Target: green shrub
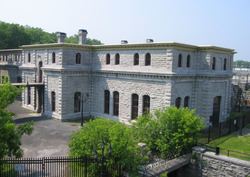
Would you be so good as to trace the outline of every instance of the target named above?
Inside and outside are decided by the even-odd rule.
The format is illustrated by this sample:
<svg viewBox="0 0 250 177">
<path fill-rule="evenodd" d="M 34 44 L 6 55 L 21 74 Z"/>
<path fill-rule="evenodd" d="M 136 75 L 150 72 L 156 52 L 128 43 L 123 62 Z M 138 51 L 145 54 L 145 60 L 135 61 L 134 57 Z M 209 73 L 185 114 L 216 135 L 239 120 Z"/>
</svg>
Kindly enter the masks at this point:
<svg viewBox="0 0 250 177">
<path fill-rule="evenodd" d="M 191 110 L 186 108 L 182 108 L 178 109 L 175 107 L 168 107 L 157 111 L 153 114 L 144 115 L 138 118 L 138 120 L 133 126 L 135 130 L 135 137 L 140 141 L 145 142 L 153 153 L 154 154 L 159 156 L 163 158 L 167 158 L 171 156 L 178 156 L 183 153 L 189 151 L 196 141 L 198 133 L 204 126 L 203 120 L 198 116 L 196 115 L 194 110 Z"/>
<path fill-rule="evenodd" d="M 142 161 L 141 159 L 139 146 L 135 140 L 132 133 L 132 129 L 124 124 L 114 121 L 107 119 L 96 118 L 98 119 L 90 121 L 83 126 L 84 127 L 72 135 L 69 146 L 70 148 L 70 155 L 75 156 L 92 157 L 97 155 L 98 159 L 102 157 L 102 145 L 104 148 L 104 156 L 107 160 L 107 166 L 110 170 L 110 168 L 121 166 L 124 172 L 125 171 L 131 174 L 137 174 L 138 168 Z M 90 175 L 95 175 L 101 170 L 92 165 L 92 171 Z M 109 176 L 115 176 L 115 174 L 109 174 Z"/>
</svg>

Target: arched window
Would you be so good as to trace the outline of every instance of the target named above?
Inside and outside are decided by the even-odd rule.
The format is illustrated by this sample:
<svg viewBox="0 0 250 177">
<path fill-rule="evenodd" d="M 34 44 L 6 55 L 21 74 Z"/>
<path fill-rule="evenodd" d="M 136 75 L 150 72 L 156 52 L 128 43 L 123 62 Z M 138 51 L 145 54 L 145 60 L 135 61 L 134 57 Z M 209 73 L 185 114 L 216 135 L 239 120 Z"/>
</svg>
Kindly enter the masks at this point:
<svg viewBox="0 0 250 177">
<path fill-rule="evenodd" d="M 51 94 L 51 109 L 53 113 L 56 109 L 56 96 L 54 91 L 52 91 Z"/>
<path fill-rule="evenodd" d="M 22 77 L 21 76 L 17 76 L 17 83 L 21 83 L 22 81 Z"/>
<path fill-rule="evenodd" d="M 224 60 L 223 69 L 226 70 L 227 68 L 227 59 L 225 57 Z"/>
<path fill-rule="evenodd" d="M 113 115 L 118 116 L 119 114 L 119 92 L 115 91 L 113 93 Z"/>
<path fill-rule="evenodd" d="M 179 96 L 177 99 L 176 97 L 175 105 L 178 109 L 181 105 L 181 98 Z"/>
<path fill-rule="evenodd" d="M 110 53 L 106 54 L 106 64 L 109 65 L 110 63 L 110 54 L 108 54 Z"/>
<path fill-rule="evenodd" d="M 80 109 L 81 103 L 81 93 L 79 92 L 75 92 L 74 97 L 74 112 L 80 112 L 81 110 L 80 111 L 81 107 Z"/>
<path fill-rule="evenodd" d="M 28 63 L 32 62 L 31 61 L 31 55 L 32 54 L 28 53 Z"/>
<path fill-rule="evenodd" d="M 182 54 L 179 54 L 178 59 L 178 67 L 182 67 Z"/>
<path fill-rule="evenodd" d="M 29 87 L 27 87 L 27 103 L 28 105 L 31 104 L 31 88 Z"/>
<path fill-rule="evenodd" d="M 52 54 L 52 63 L 55 63 L 56 61 L 56 56 L 54 51 Z"/>
<path fill-rule="evenodd" d="M 148 52 L 145 56 L 145 66 L 147 66 L 151 65 L 151 54 L 149 53 Z"/>
<path fill-rule="evenodd" d="M 186 66 L 187 67 L 189 68 L 190 66 L 190 62 L 191 58 L 189 54 L 187 57 L 187 61 Z"/>
<path fill-rule="evenodd" d="M 117 53 L 115 56 L 115 65 L 119 65 L 120 63 L 120 55 Z"/>
<path fill-rule="evenodd" d="M 137 100 L 139 100 L 139 96 L 136 94 L 132 94 L 132 100 L 131 98 L 132 103 L 131 108 L 131 119 L 136 119 L 138 116 L 138 105 L 139 101 Z"/>
<path fill-rule="evenodd" d="M 81 64 L 81 55 L 82 54 L 78 53 L 76 55 L 76 64 Z"/>
<path fill-rule="evenodd" d="M 136 53 L 134 55 L 134 65 L 139 65 L 139 55 L 140 54 Z"/>
<path fill-rule="evenodd" d="M 150 113 L 150 96 L 146 95 L 144 95 L 143 98 L 143 114 L 147 114 Z"/>
<path fill-rule="evenodd" d="M 110 100 L 110 94 L 109 90 L 105 90 L 104 93 L 104 113 L 109 114 Z"/>
<path fill-rule="evenodd" d="M 190 97 L 188 96 L 187 95 L 184 99 L 184 107 L 189 107 L 189 101 Z"/>
<path fill-rule="evenodd" d="M 217 58 L 213 57 L 212 62 L 212 70 L 215 70 L 216 66 L 216 59 Z"/>
</svg>

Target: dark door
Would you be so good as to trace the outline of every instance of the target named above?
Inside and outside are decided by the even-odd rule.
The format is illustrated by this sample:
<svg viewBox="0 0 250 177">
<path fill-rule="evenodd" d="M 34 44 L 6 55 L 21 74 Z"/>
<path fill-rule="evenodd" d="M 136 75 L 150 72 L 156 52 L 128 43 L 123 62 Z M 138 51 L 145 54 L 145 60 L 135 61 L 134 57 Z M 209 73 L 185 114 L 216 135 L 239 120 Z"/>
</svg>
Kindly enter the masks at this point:
<svg viewBox="0 0 250 177">
<path fill-rule="evenodd" d="M 219 125 L 220 111 L 221 100 L 221 96 L 216 96 L 215 98 L 214 96 L 213 105 L 213 111 L 212 118 L 211 122 L 213 126 L 217 126 Z"/>
</svg>

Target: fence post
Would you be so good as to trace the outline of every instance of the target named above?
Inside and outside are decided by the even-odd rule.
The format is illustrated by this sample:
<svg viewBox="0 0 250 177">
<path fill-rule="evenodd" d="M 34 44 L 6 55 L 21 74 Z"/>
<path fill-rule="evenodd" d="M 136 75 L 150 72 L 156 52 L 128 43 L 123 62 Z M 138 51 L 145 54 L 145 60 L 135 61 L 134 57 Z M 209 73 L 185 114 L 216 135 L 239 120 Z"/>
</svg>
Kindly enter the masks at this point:
<svg viewBox="0 0 250 177">
<path fill-rule="evenodd" d="M 219 137 L 221 137 L 221 122 L 219 122 Z"/>
<path fill-rule="evenodd" d="M 85 157 L 84 160 L 84 177 L 87 177 L 88 176 L 87 171 L 88 166 L 87 168 L 88 163 L 87 165 L 88 161 L 87 157 Z"/>
<path fill-rule="evenodd" d="M 210 141 L 210 137 L 211 129 L 211 125 L 209 125 L 208 134 L 208 144 Z"/>
<path fill-rule="evenodd" d="M 43 156 L 42 161 L 42 176 L 44 176 L 45 172 L 45 158 Z"/>
<path fill-rule="evenodd" d="M 220 148 L 218 147 L 216 147 L 216 155 L 219 155 L 220 153 Z"/>
<path fill-rule="evenodd" d="M 231 132 L 231 119 L 229 119 L 229 130 L 228 134 L 232 133 Z"/>
<path fill-rule="evenodd" d="M 240 117 L 240 131 L 239 132 L 240 136 L 242 136 L 243 122 L 243 117 Z"/>
</svg>

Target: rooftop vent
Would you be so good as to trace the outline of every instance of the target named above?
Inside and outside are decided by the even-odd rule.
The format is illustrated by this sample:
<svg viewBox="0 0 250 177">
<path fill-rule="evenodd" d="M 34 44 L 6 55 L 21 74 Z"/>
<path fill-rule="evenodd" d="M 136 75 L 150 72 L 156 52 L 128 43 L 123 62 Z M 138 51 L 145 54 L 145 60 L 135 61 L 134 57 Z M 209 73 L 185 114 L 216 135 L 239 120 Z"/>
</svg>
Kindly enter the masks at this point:
<svg viewBox="0 0 250 177">
<path fill-rule="evenodd" d="M 126 40 L 121 40 L 121 44 L 128 44 L 128 41 Z"/>
<path fill-rule="evenodd" d="M 66 33 L 60 32 L 56 32 L 57 38 L 57 43 L 64 43 L 64 41 L 66 37 Z"/>
<path fill-rule="evenodd" d="M 153 43 L 155 41 L 152 39 L 146 39 L 146 43 Z"/>
</svg>

